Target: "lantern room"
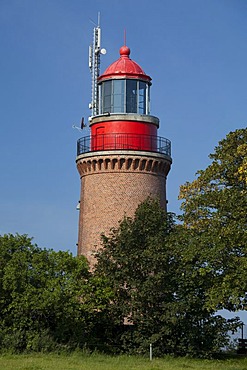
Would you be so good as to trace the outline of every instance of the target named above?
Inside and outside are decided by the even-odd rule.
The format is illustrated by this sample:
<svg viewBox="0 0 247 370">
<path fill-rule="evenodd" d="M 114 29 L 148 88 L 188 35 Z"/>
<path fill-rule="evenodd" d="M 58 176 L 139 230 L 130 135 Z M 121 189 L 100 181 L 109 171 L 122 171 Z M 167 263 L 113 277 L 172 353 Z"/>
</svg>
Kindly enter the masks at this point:
<svg viewBox="0 0 247 370">
<path fill-rule="evenodd" d="M 128 113 L 149 114 L 149 84 L 145 82 L 140 80 L 130 79 L 114 79 L 105 81 L 100 84 L 99 93 L 100 99 L 99 114 L 110 113 Z"/>
<path fill-rule="evenodd" d="M 98 80 L 99 96 L 99 114 L 112 113 L 135 113 L 148 115 L 150 112 L 150 92 L 151 78 L 147 76 L 140 66 L 129 57 L 130 53 L 130 49 L 126 46 L 122 46 L 120 49 L 120 58 L 109 66 L 106 70 L 103 75 L 100 76 Z"/>
</svg>

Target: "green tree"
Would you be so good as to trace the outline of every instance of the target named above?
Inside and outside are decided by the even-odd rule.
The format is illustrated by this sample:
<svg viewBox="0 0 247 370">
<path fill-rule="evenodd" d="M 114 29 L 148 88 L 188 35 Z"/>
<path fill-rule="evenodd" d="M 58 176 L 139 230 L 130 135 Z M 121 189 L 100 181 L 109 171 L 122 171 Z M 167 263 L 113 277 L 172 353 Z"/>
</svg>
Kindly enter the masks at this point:
<svg viewBox="0 0 247 370">
<path fill-rule="evenodd" d="M 211 275 L 214 282 L 207 292 L 207 306 L 213 310 L 224 308 L 234 311 L 246 309 L 247 297 L 247 210 L 247 129 L 240 129 L 228 134 L 225 139 L 221 140 L 213 153 L 209 156 L 212 162 L 205 170 L 199 171 L 195 180 L 182 186 L 180 192 L 180 197 L 183 201 L 182 206 L 183 213 L 182 218 L 184 227 L 190 233 L 194 251 L 200 261 L 200 272 L 201 276 Z"/>
<path fill-rule="evenodd" d="M 69 349 L 78 346 L 83 346 L 87 343 L 95 342 L 95 336 L 99 333 L 99 328 L 107 317 L 106 308 L 111 297 L 111 292 L 102 279 L 91 277 L 85 257 L 73 257 L 71 253 L 42 249 L 32 244 L 32 239 L 24 235 L 5 235 L 0 237 L 0 261 L 1 265 L 0 276 L 0 285 L 1 293 L 0 306 L 1 314 L 0 323 L 2 347 L 6 347 L 19 351 L 27 349 L 34 350 L 52 350 L 57 345 L 66 345 Z"/>
<path fill-rule="evenodd" d="M 199 355 L 206 355 L 215 351 L 227 343 L 227 330 L 235 327 L 235 321 L 230 322 L 219 316 L 215 316 L 213 310 L 208 310 L 205 306 L 205 293 L 211 283 L 209 274 L 205 276 L 198 274 L 198 262 L 191 251 L 190 236 L 184 228 L 175 225 L 173 215 L 167 214 L 159 205 L 158 201 L 149 199 L 140 205 L 136 211 L 134 218 L 124 218 L 117 229 L 113 229 L 109 237 L 103 236 L 103 247 L 97 256 L 98 261 L 95 273 L 107 278 L 115 294 L 114 298 L 111 303 L 111 317 L 119 333 L 115 336 L 117 344 L 122 344 L 123 349 L 141 352 L 148 351 L 149 343 L 153 343 L 154 351 L 159 354 L 169 353 Z M 129 325 L 122 325 L 129 318 Z"/>
</svg>

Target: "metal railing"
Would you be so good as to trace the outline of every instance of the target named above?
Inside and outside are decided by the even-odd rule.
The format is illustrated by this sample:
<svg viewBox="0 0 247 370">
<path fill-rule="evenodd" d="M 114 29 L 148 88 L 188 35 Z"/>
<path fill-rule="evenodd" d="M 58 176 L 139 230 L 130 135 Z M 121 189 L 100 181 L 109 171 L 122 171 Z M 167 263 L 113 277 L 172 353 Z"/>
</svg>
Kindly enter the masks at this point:
<svg viewBox="0 0 247 370">
<path fill-rule="evenodd" d="M 115 133 L 116 134 L 104 134 L 82 137 L 77 142 L 77 156 L 85 153 L 97 151 L 120 150 L 148 151 L 152 152 L 159 153 L 171 156 L 171 143 L 168 139 L 161 137 L 157 136 L 143 135 Z"/>
</svg>

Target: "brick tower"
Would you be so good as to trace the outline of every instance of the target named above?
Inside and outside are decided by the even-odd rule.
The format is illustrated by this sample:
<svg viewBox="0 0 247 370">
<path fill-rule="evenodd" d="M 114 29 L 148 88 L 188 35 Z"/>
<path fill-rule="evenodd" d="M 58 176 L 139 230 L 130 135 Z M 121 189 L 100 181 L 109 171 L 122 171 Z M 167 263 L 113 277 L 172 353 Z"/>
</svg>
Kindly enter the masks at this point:
<svg viewBox="0 0 247 370">
<path fill-rule="evenodd" d="M 100 30 L 98 26 L 94 31 L 94 44 L 91 50 L 90 59 L 92 75 L 97 77 L 92 85 L 92 115 L 89 120 L 90 136 L 79 139 L 77 143 L 77 156 L 76 161 L 81 180 L 78 251 L 78 255 L 84 254 L 92 265 L 94 261 L 93 252 L 100 247 L 100 237 L 102 233 L 107 234 L 112 227 L 116 227 L 124 215 L 133 216 L 137 206 L 149 196 L 159 198 L 161 206 L 166 207 L 166 180 L 171 164 L 171 144 L 169 140 L 158 136 L 159 118 L 150 115 L 150 93 L 151 79 L 136 62 L 130 59 L 130 49 L 125 45 L 120 48 L 120 58 L 109 66 L 101 76 L 99 72 L 100 36 Z"/>
</svg>

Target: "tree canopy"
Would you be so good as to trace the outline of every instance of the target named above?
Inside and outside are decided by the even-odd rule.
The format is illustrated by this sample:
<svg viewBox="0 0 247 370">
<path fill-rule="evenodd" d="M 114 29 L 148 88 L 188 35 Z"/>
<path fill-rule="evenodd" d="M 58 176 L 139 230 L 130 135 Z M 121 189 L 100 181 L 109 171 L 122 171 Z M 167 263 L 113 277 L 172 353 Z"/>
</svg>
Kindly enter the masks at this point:
<svg viewBox="0 0 247 370">
<path fill-rule="evenodd" d="M 228 337 L 227 330 L 236 328 L 237 320 L 226 320 L 205 306 L 206 294 L 209 287 L 212 283 L 209 275 L 205 276 L 198 274 L 198 262 L 191 250 L 190 237 L 180 226 L 176 226 L 172 214 L 168 214 L 161 208 L 156 200 L 149 199 L 138 207 L 133 219 L 125 218 L 120 224 L 118 229 L 113 229 L 110 236 L 103 236 L 103 248 L 98 254 L 97 259 L 96 274 L 107 277 L 110 285 L 114 292 L 114 299 L 111 304 L 112 308 L 112 321 L 121 328 L 115 340 L 127 350 L 146 352 L 149 344 L 153 343 L 156 353 L 162 354 L 166 353 L 200 355 L 204 355 L 214 352 L 227 343 Z M 129 319 L 129 325 L 122 326 Z"/>
<path fill-rule="evenodd" d="M 247 129 L 240 129 L 228 134 L 225 139 L 221 140 L 213 153 L 209 156 L 212 162 L 206 169 L 198 172 L 197 177 L 193 182 L 181 186 L 179 198 L 183 200 L 182 207 L 183 213 L 182 218 L 185 228 L 189 229 L 194 241 L 194 250 L 201 262 L 201 275 L 210 274 L 214 280 L 214 284 L 207 294 L 207 306 L 213 308 L 225 308 L 233 311 L 246 308 L 247 298 L 246 294 L 247 290 L 247 167 Z"/>
<path fill-rule="evenodd" d="M 25 235 L 9 235 L 0 236 L 0 290 L 1 294 L 0 301 L 0 346 L 16 351 L 31 350 L 52 350 L 59 345 L 73 348 L 82 346 L 95 340 L 94 336 L 99 334 L 99 327 L 107 318 L 106 308 L 111 297 L 111 292 L 102 279 L 95 278 L 90 274 L 87 261 L 84 257 L 73 257 L 72 253 L 42 249 L 32 243 L 32 239 Z"/>
</svg>

